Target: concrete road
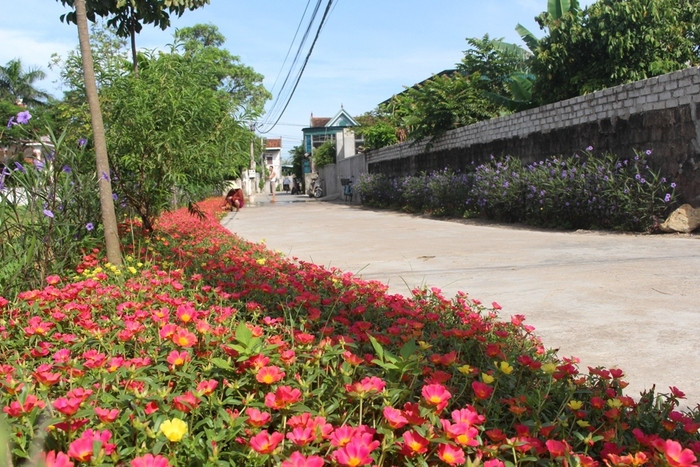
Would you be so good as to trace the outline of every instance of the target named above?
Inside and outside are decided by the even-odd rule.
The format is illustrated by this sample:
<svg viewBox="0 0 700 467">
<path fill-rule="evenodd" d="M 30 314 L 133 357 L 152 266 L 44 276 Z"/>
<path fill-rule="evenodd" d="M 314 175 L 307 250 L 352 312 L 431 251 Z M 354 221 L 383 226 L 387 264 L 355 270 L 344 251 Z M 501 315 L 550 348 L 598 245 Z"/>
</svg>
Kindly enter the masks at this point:
<svg viewBox="0 0 700 467">
<path fill-rule="evenodd" d="M 687 394 L 686 407 L 700 404 L 700 235 L 690 234 L 641 235 L 585 231 L 555 232 L 465 220 L 445 221 L 387 211 L 376 211 L 337 202 L 328 202 L 279 193 L 274 204 L 264 195 L 235 215 L 230 214 L 222 220 L 223 225 L 242 238 L 252 242 L 265 242 L 269 248 L 300 259 L 352 272 L 364 279 L 387 283 L 391 293 L 409 294 L 413 287 L 439 287 L 447 298 L 463 291 L 487 304 L 499 302 L 505 319 L 515 314 L 524 314 L 548 348 L 558 348 L 560 356 L 577 356 L 581 369 L 600 366 L 623 369 L 630 384 L 626 393 L 636 398 L 641 391 L 655 384 L 658 392 L 668 392 L 669 386 L 676 386 Z"/>
</svg>

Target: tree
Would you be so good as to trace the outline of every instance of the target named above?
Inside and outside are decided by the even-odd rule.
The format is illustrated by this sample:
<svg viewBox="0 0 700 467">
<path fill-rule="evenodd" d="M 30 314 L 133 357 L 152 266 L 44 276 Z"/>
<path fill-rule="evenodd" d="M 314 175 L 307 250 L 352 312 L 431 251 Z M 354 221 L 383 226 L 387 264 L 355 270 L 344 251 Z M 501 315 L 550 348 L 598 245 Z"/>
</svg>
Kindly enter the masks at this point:
<svg viewBox="0 0 700 467">
<path fill-rule="evenodd" d="M 96 164 L 102 220 L 105 236 L 105 246 L 108 260 L 111 264 L 118 265 L 122 264 L 119 238 L 112 194 L 111 179 L 103 121 L 94 73 L 92 56 L 89 41 L 89 35 L 85 4 L 85 0 L 75 0 L 76 16 L 84 76 L 86 96 L 89 104 L 95 148 Z"/>
<path fill-rule="evenodd" d="M 29 107 L 45 104 L 50 97 L 48 93 L 38 90 L 34 87 L 34 83 L 46 77 L 45 72 L 38 68 L 33 68 L 28 70 L 24 70 L 20 59 L 12 59 L 4 66 L 0 66 L 0 99 L 15 102 L 21 102 Z"/>
<path fill-rule="evenodd" d="M 389 122 L 401 131 L 405 131 L 406 138 L 418 140 L 438 136 L 449 130 L 491 118 L 498 115 L 498 106 L 494 105 L 475 84 L 481 76 L 477 73 L 468 77 L 458 72 L 454 72 L 435 76 L 395 96 L 379 110 L 389 115 Z"/>
<path fill-rule="evenodd" d="M 688 0 L 600 0 L 577 15 L 564 16 L 558 24 L 551 26 L 550 35 L 541 40 L 533 64 L 533 70 L 537 77 L 534 92 L 541 103 L 553 102 L 605 88 L 678 70 L 700 63 L 700 3 Z"/>
<path fill-rule="evenodd" d="M 255 120 L 262 112 L 266 101 L 271 98 L 271 94 L 262 86 L 263 76 L 241 63 L 240 58 L 221 48 L 225 42 L 225 38 L 214 25 L 206 25 L 198 24 L 194 26 L 177 30 L 174 36 L 177 48 L 181 43 L 184 49 L 184 57 L 194 59 L 206 65 L 214 87 L 225 91 L 230 95 L 235 105 L 237 117 L 241 120 Z"/>
<path fill-rule="evenodd" d="M 314 149 L 312 156 L 313 157 L 314 165 L 317 169 L 332 164 L 336 162 L 336 148 L 334 140 L 327 140 L 320 146 Z"/>
<path fill-rule="evenodd" d="M 192 204 L 221 186 L 225 177 L 238 175 L 241 166 L 246 166 L 250 156 L 248 150 L 252 134 L 234 115 L 236 109 L 241 103 L 238 98 L 216 84 L 220 82 L 219 67 L 209 62 L 206 54 L 182 55 L 175 53 L 160 53 L 144 60 L 138 77 L 131 75 L 118 77 L 103 93 L 105 113 L 110 123 L 108 138 L 111 165 L 115 174 L 118 197 L 140 216 L 147 231 L 152 230 L 155 218 L 164 210 L 170 209 L 174 198 L 179 202 Z"/>
<path fill-rule="evenodd" d="M 469 49 L 464 52 L 464 57 L 457 65 L 457 70 L 468 76 L 474 75 L 479 77 L 474 83 L 495 106 L 503 108 L 498 113 L 508 113 L 532 107 L 532 86 L 535 78 L 530 72 L 529 61 L 533 54 L 517 45 L 505 42 L 501 39 L 491 39 L 487 34 L 480 39 L 476 38 L 468 38 Z"/>
<path fill-rule="evenodd" d="M 136 34 L 140 32 L 144 24 L 151 24 L 164 30 L 170 26 L 170 14 L 175 14 L 179 17 L 187 10 L 194 10 L 210 2 L 208 0 L 86 0 L 86 10 L 87 18 L 94 23 L 98 16 L 108 18 L 108 25 L 115 28 L 117 33 L 121 37 L 130 37 L 134 72 L 138 73 L 138 65 L 135 38 Z M 60 16 L 62 21 L 75 23 L 77 16 L 75 11 Z M 63 5 L 67 5 L 73 8 L 77 0 L 60 0 Z"/>
</svg>

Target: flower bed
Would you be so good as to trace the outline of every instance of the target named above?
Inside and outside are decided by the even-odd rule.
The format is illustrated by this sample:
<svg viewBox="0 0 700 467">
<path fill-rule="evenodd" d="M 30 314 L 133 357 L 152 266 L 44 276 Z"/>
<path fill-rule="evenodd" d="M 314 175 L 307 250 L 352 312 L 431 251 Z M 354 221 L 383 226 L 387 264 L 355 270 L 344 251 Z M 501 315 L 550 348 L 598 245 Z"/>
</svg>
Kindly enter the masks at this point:
<svg viewBox="0 0 700 467">
<path fill-rule="evenodd" d="M 260 245 L 246 243 L 227 232 L 218 222 L 219 199 L 201 203 L 206 216 L 200 220 L 182 210 L 163 216 L 150 240 L 129 230 L 130 250 L 124 269 L 101 263 L 95 255 L 86 256 L 73 277 L 52 276 L 44 289 L 23 292 L 15 302 L 0 299 L 0 348 L 5 359 L 0 366 L 0 401 L 8 427 L 10 453 L 0 455 L 18 465 L 28 459 L 44 459 L 45 465 L 281 465 L 285 466 L 438 465 L 696 465 L 700 447 L 700 412 L 678 410 L 682 391 L 671 387 L 668 394 L 645 393 L 638 402 L 625 393 L 622 370 L 597 368 L 581 373 L 575 360 L 561 359 L 545 348 L 521 315 L 500 320 L 498 304 L 486 307 L 463 293 L 449 301 L 436 290 L 416 290 L 413 298 L 387 294 L 384 284 L 362 281 L 342 271 L 286 259 Z"/>
</svg>

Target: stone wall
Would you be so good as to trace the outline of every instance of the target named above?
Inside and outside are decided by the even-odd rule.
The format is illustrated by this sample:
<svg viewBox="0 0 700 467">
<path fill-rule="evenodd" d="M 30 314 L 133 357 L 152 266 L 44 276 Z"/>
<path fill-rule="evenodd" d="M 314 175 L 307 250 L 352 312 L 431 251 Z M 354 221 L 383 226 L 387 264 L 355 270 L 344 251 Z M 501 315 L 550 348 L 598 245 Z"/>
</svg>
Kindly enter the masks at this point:
<svg viewBox="0 0 700 467">
<path fill-rule="evenodd" d="M 700 206 L 700 68 L 696 67 L 608 89 L 453 130 L 432 141 L 408 142 L 369 152 L 366 158 L 369 173 L 385 173 L 393 175 L 409 175 L 447 168 L 464 171 L 487 160 L 492 155 L 510 155 L 531 163 L 555 155 L 569 155 L 592 146 L 595 152 L 612 152 L 622 157 L 631 157 L 634 151 L 652 150 L 651 162 L 666 176 L 677 183 L 682 197 L 695 206 Z"/>
</svg>

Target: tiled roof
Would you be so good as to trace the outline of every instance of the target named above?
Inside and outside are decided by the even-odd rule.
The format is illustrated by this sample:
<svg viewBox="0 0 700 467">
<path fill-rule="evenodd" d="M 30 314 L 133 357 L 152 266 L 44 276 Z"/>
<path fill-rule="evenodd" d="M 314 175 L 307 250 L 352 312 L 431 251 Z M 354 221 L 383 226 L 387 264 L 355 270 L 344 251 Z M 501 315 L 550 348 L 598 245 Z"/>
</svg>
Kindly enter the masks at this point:
<svg viewBox="0 0 700 467">
<path fill-rule="evenodd" d="M 280 138 L 276 139 L 266 139 L 265 144 L 265 148 L 281 148 L 282 146 L 282 140 L 283 139 Z"/>
<path fill-rule="evenodd" d="M 312 117 L 311 120 L 311 127 L 325 127 L 327 123 L 332 119 L 330 118 L 318 118 Z"/>
</svg>

